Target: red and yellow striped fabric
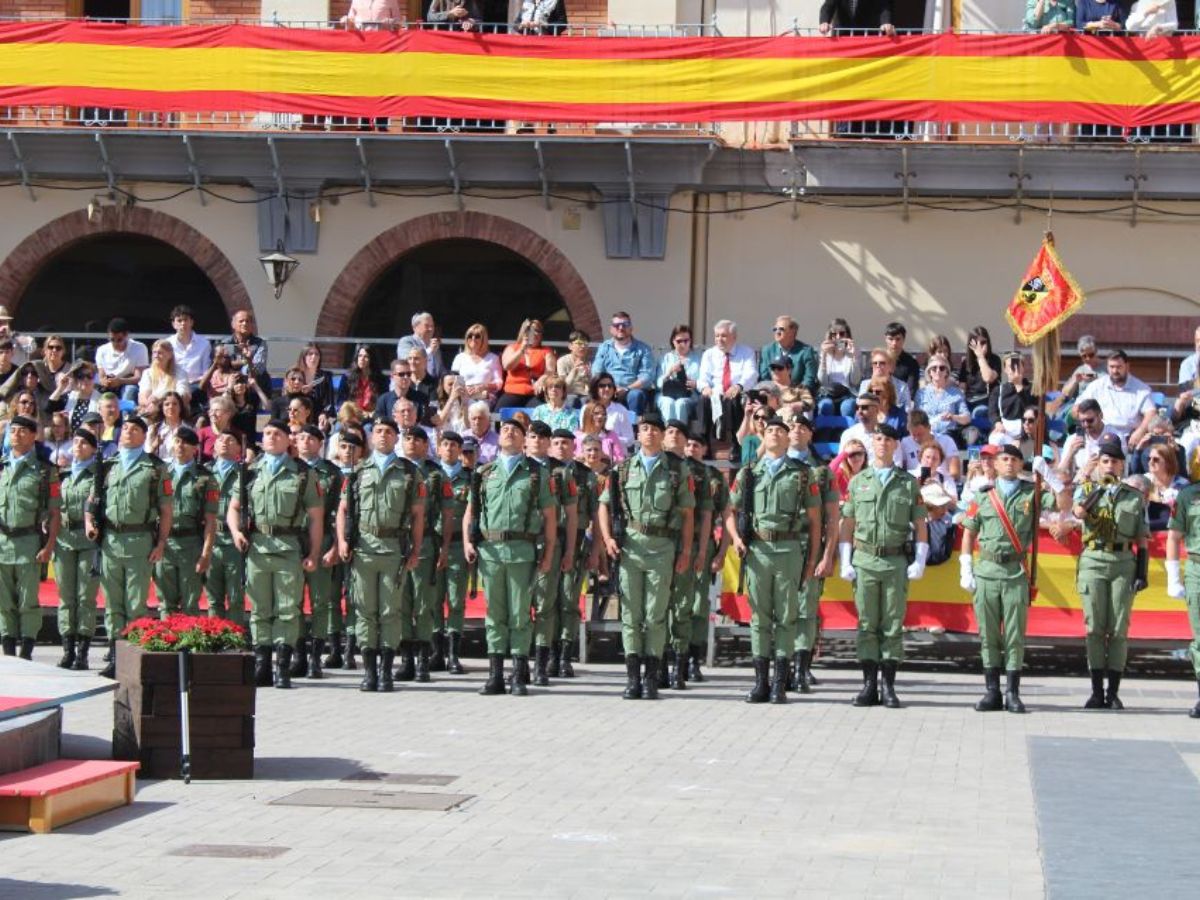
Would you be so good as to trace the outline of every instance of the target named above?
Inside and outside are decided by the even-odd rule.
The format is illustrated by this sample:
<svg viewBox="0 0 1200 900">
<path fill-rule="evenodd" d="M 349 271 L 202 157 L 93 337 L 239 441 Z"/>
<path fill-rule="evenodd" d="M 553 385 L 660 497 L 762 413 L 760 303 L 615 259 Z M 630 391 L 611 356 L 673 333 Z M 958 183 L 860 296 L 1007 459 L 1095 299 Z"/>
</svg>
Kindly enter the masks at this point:
<svg viewBox="0 0 1200 900">
<path fill-rule="evenodd" d="M 482 35 L 416 30 L 393 32 L 324 31 L 238 25 L 156 27 L 76 22 L 0 24 L 0 104 L 90 106 L 176 112 L 235 111 L 372 116 L 441 116 L 594 122 L 605 121 L 707 122 L 759 119 L 885 119 L 1080 122 L 1130 126 L 1200 121 L 1200 36 L 1156 40 L 1078 35 L 921 35 L 898 37 L 632 38 Z"/>
</svg>

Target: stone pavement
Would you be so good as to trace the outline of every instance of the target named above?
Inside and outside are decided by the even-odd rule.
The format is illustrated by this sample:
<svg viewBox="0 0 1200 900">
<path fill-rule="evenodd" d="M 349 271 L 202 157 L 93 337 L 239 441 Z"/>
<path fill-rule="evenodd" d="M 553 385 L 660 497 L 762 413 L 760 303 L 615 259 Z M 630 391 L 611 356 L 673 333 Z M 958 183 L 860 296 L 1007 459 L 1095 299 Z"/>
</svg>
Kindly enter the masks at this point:
<svg viewBox="0 0 1200 900">
<path fill-rule="evenodd" d="M 288 692 L 259 690 L 257 778 L 250 782 L 140 782 L 136 804 L 43 836 L 0 835 L 0 898 L 52 898 L 120 896 L 221 897 L 783 897 L 801 894 L 843 897 L 1128 897 L 1133 889 L 1153 898 L 1193 897 L 1200 835 L 1200 724 L 1184 714 L 1197 698 L 1193 681 L 1130 679 L 1123 688 L 1125 712 L 1084 712 L 1085 679 L 1026 676 L 1027 716 L 973 712 L 981 678 L 947 667 L 902 670 L 898 687 L 906 710 L 854 709 L 848 702 L 859 681 L 852 667 L 818 668 L 819 692 L 781 707 L 745 705 L 746 669 L 716 669 L 708 682 L 654 703 L 621 701 L 622 672 L 612 665 L 578 666 L 581 677 L 521 698 L 476 696 L 485 664 L 472 659 L 469 676 L 436 675 L 433 685 L 402 685 L 394 695 L 362 695 L 356 673 L 337 672 Z M 272 802 L 312 788 L 470 796 L 449 811 L 284 806 Z M 64 707 L 67 755 L 103 756 L 111 734 L 111 697 L 101 695 Z M 368 781 L 371 774 L 448 776 L 441 785 Z M 59 651 L 39 646 L 36 659 L 49 664 Z M 1105 806 L 1090 799 L 1095 784 Z"/>
</svg>

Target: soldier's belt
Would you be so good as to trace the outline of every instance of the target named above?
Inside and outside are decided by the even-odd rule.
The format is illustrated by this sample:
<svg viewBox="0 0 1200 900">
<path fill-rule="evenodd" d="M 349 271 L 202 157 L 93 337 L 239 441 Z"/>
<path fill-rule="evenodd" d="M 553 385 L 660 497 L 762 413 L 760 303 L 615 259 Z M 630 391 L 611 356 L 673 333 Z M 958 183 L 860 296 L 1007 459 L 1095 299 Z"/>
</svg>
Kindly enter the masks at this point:
<svg viewBox="0 0 1200 900">
<path fill-rule="evenodd" d="M 881 558 L 905 556 L 907 551 L 903 545 L 893 547 L 871 544 L 864 541 L 854 540 L 854 549 L 868 553 Z"/>
<path fill-rule="evenodd" d="M 15 538 L 38 533 L 38 527 L 34 525 L 12 528 L 0 524 L 0 533 L 11 538 Z"/>
<path fill-rule="evenodd" d="M 1124 552 L 1130 550 L 1132 546 L 1129 542 L 1120 542 L 1108 543 L 1100 541 L 1091 541 L 1084 545 L 1086 550 L 1092 550 L 1115 553 Z"/>
<path fill-rule="evenodd" d="M 652 537 L 669 538 L 674 539 L 678 537 L 678 530 L 663 526 L 645 525 L 635 522 L 631 522 L 626 526 L 629 531 Z"/>
<path fill-rule="evenodd" d="M 484 530 L 482 533 L 484 539 L 488 541 L 511 541 L 515 540 L 531 542 L 536 542 L 540 536 L 536 533 L 512 531 L 498 531 Z"/>
<path fill-rule="evenodd" d="M 756 529 L 754 532 L 754 539 L 771 542 L 776 541 L 797 541 L 803 539 L 804 535 L 801 531 L 760 530 Z"/>
<path fill-rule="evenodd" d="M 1023 554 L 1019 554 L 1014 550 L 990 551 L 980 548 L 979 553 L 980 559 L 990 561 L 997 563 L 1007 563 L 1018 562 L 1023 558 Z"/>
<path fill-rule="evenodd" d="M 254 527 L 255 533 L 270 537 L 297 536 L 302 535 L 302 529 L 297 526 L 283 526 L 261 525 L 256 523 Z"/>
<path fill-rule="evenodd" d="M 172 526 L 169 533 L 171 537 L 179 537 L 198 536 L 202 534 L 203 530 L 200 526 L 195 525 L 179 528 Z"/>
<path fill-rule="evenodd" d="M 361 534 L 381 539 L 399 538 L 406 533 L 404 529 L 393 527 L 373 528 L 369 526 L 361 526 L 359 530 Z"/>
<path fill-rule="evenodd" d="M 108 534 L 152 533 L 156 531 L 156 526 L 150 523 L 130 524 L 105 523 L 104 529 Z"/>
</svg>

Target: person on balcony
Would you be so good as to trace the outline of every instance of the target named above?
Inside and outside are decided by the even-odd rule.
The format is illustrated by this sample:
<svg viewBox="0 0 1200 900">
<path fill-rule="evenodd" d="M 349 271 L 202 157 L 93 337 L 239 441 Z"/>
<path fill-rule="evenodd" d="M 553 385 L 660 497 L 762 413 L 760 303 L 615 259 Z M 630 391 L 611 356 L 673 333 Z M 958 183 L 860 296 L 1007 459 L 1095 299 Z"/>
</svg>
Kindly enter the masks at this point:
<svg viewBox="0 0 1200 900">
<path fill-rule="evenodd" d="M 1074 0 L 1027 0 L 1023 28 L 1027 32 L 1049 34 L 1059 32 L 1069 32 L 1075 29 L 1076 9 Z"/>
<path fill-rule="evenodd" d="M 479 0 L 431 0 L 425 19 L 436 28 L 468 32 L 477 30 L 484 21 L 482 6 Z"/>
<path fill-rule="evenodd" d="M 889 36 L 894 35 L 892 0 L 830 0 L 824 0 L 820 9 L 818 30 L 823 35 L 830 36 L 836 30 L 852 30 L 860 32 L 877 29 L 882 34 Z"/>
<path fill-rule="evenodd" d="M 513 26 L 514 31 L 524 34 L 557 34 L 564 30 L 567 23 L 567 14 L 564 0 L 522 0 L 520 12 Z"/>
<path fill-rule="evenodd" d="M 1174 0 L 1137 0 L 1129 10 L 1126 20 L 1126 27 L 1131 32 L 1142 34 L 1147 38 L 1170 35 L 1179 29 L 1178 14 Z"/>
<path fill-rule="evenodd" d="M 1117 0 L 1079 0 L 1076 4 L 1076 28 L 1087 33 L 1118 33 L 1124 30 L 1126 13 Z"/>
<path fill-rule="evenodd" d="M 367 28 L 394 28 L 404 17 L 398 0 L 352 0 L 350 9 L 338 22 L 349 30 L 357 30 Z"/>
</svg>

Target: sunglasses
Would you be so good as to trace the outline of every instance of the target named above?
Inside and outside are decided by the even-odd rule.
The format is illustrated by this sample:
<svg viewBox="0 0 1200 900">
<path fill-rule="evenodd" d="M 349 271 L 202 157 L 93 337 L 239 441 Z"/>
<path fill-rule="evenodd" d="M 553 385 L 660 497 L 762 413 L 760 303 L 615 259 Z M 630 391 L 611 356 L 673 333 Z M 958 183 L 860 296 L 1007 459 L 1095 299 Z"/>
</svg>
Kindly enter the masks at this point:
<svg viewBox="0 0 1200 900">
<path fill-rule="evenodd" d="M 1083 418 L 1085 417 L 1080 417 L 1078 421 L 1082 425 L 1086 426 L 1090 426 L 1095 424 L 1097 420 L 1093 417 Z"/>
<path fill-rule="evenodd" d="M 1157 464 L 1161 464 L 1165 461 L 1163 459 L 1157 456 L 1151 456 L 1149 459 L 1149 463 L 1152 465 Z"/>
<path fill-rule="evenodd" d="M 871 363 L 872 367 L 879 366 L 883 366 L 888 363 L 884 360 L 872 360 Z"/>
<path fill-rule="evenodd" d="M 674 343 L 691 343 L 691 338 L 686 336 L 679 336 L 674 339 Z"/>
<path fill-rule="evenodd" d="M 1035 416 L 1034 418 L 1023 418 L 1023 424 L 1036 424 L 1037 420 Z"/>
<path fill-rule="evenodd" d="M 760 415 L 753 416 L 753 420 L 763 422 L 767 421 L 767 417 Z"/>
<path fill-rule="evenodd" d="M 930 366 L 927 371 L 932 372 L 948 372 L 949 368 L 946 366 L 937 365 L 939 366 Z"/>
<path fill-rule="evenodd" d="M 625 329 L 631 326 L 631 321 L 620 321 L 618 322 L 612 322 L 611 327 L 619 329 Z"/>
<path fill-rule="evenodd" d="M 597 385 L 597 390 L 615 390 L 615 384 L 609 383 L 602 383 Z"/>
<path fill-rule="evenodd" d="M 773 333 L 784 333 L 787 329 L 780 327 L 775 327 L 772 329 Z"/>
<path fill-rule="evenodd" d="M 411 378 L 412 375 L 411 371 L 397 371 L 392 373 L 394 377 L 402 377 Z"/>
<path fill-rule="evenodd" d="M 862 413 L 874 411 L 876 407 L 870 406 L 855 406 L 856 412 Z"/>
<path fill-rule="evenodd" d="M 853 459 L 865 457 L 865 452 L 861 451 L 855 451 L 847 454 L 847 458 Z"/>
<path fill-rule="evenodd" d="M 56 345 L 47 345 L 43 348 L 47 351 L 64 351 L 65 349 L 64 345 L 54 344 Z"/>
</svg>

